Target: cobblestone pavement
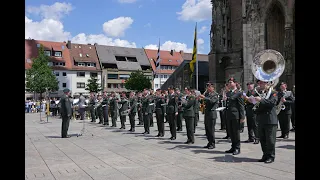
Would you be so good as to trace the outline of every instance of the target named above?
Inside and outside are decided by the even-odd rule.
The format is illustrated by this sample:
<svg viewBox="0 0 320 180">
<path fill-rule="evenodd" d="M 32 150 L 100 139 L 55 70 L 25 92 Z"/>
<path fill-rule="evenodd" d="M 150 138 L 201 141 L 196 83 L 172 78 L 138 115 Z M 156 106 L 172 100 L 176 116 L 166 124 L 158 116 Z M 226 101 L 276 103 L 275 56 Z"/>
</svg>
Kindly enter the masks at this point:
<svg viewBox="0 0 320 180">
<path fill-rule="evenodd" d="M 48 123 L 40 121 L 40 114 L 26 114 L 25 126 L 26 130 L 25 139 L 25 179 L 58 180 L 88 180 L 92 179 L 99 180 L 166 180 L 170 179 L 175 180 L 224 180 L 279 179 L 283 180 L 295 178 L 295 133 L 290 133 L 290 138 L 286 140 L 277 140 L 276 147 L 276 161 L 271 164 L 265 164 L 257 161 L 262 155 L 260 145 L 241 143 L 241 154 L 234 156 L 223 152 L 230 148 L 230 140 L 221 139 L 227 134 L 220 130 L 220 120 L 216 126 L 216 148 L 211 151 L 202 147 L 207 144 L 204 130 L 203 115 L 200 113 L 200 121 L 195 134 L 195 144 L 189 145 L 183 144 L 186 140 L 185 125 L 182 132 L 178 132 L 176 141 L 169 141 L 170 133 L 167 123 L 165 138 L 156 138 L 157 133 L 156 126 L 151 128 L 151 135 L 142 135 L 143 126 L 138 126 L 135 133 L 128 132 L 129 127 L 129 121 L 126 122 L 126 130 L 119 130 L 119 119 L 117 128 L 105 127 L 85 120 L 86 132 L 81 136 L 77 137 L 83 127 L 82 120 L 71 121 L 69 131 L 71 138 L 60 139 L 61 129 L 61 119 L 50 117 Z M 246 126 L 244 131 L 241 135 L 241 142 L 248 139 Z M 280 136 L 280 131 L 276 134 Z"/>
</svg>

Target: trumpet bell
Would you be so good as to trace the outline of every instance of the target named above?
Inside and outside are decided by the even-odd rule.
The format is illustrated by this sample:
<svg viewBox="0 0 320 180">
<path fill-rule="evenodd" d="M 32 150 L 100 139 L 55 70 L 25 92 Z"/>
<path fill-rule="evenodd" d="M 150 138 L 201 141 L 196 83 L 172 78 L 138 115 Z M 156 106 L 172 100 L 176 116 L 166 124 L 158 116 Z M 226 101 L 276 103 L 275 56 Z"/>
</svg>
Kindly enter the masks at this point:
<svg viewBox="0 0 320 180">
<path fill-rule="evenodd" d="M 256 54 L 253 60 L 253 63 L 251 67 L 253 73 L 256 78 L 262 81 L 268 82 L 272 82 L 272 84 L 276 84 L 275 82 L 280 81 L 276 79 L 278 79 L 284 71 L 285 69 L 285 61 L 282 55 L 277 51 L 270 49 L 265 50 L 261 51 L 257 54 Z"/>
</svg>

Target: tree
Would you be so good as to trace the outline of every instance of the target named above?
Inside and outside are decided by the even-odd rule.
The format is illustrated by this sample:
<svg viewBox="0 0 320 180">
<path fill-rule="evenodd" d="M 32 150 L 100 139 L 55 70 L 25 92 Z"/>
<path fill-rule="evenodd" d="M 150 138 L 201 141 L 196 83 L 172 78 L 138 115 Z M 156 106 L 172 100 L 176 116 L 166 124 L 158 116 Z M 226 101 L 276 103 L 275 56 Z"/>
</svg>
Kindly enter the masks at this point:
<svg viewBox="0 0 320 180">
<path fill-rule="evenodd" d="M 137 72 L 132 72 L 129 79 L 126 80 L 125 84 L 124 84 L 126 89 L 132 90 L 141 91 L 146 88 L 150 89 L 152 85 L 149 78 L 146 77 L 142 71 L 135 71 Z"/>
<path fill-rule="evenodd" d="M 90 92 L 94 92 L 96 93 L 101 91 L 102 89 L 100 83 L 98 83 L 98 78 L 96 76 L 92 76 L 90 77 L 92 78 L 88 79 L 88 83 L 86 85 L 85 91 L 86 90 Z"/>
<path fill-rule="evenodd" d="M 26 88 L 30 89 L 30 91 L 38 93 L 40 93 L 40 98 L 42 98 L 42 93 L 49 91 L 55 91 L 59 90 L 58 81 L 51 68 L 48 64 L 49 60 L 48 56 L 44 54 L 44 50 L 42 44 L 39 48 L 39 50 L 38 57 L 32 60 L 32 67 L 26 71 L 26 79 L 27 83 L 26 84 Z"/>
</svg>

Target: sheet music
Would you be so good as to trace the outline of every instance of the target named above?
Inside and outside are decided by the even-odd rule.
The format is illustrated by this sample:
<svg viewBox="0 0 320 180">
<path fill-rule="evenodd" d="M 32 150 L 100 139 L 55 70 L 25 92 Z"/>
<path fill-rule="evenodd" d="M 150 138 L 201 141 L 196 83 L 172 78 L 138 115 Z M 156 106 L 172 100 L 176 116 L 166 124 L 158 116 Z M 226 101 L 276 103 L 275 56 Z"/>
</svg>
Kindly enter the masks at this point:
<svg viewBox="0 0 320 180">
<path fill-rule="evenodd" d="M 201 95 L 201 92 L 196 90 L 195 92 L 197 97 L 198 96 Z"/>
</svg>

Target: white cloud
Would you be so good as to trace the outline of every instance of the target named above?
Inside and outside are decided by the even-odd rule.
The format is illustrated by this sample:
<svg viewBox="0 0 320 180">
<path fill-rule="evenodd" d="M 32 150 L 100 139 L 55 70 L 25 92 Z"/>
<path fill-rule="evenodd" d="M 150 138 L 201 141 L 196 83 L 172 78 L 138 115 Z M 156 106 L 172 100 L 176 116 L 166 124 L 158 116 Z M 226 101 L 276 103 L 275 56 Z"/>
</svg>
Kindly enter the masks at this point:
<svg viewBox="0 0 320 180">
<path fill-rule="evenodd" d="M 70 32 L 66 32 L 63 25 L 60 21 L 52 19 L 44 19 L 39 22 L 32 21 L 32 20 L 27 17 L 25 17 L 25 38 L 28 39 L 29 37 L 33 39 L 45 40 L 52 41 L 65 41 L 71 37 L 71 36 Z"/>
<path fill-rule="evenodd" d="M 138 0 L 118 0 L 119 3 L 133 3 L 137 1 Z"/>
<path fill-rule="evenodd" d="M 177 52 L 179 52 L 181 50 L 184 52 L 188 53 L 192 53 L 193 49 L 193 47 L 190 48 L 186 46 L 188 45 L 184 43 L 169 41 L 165 41 L 160 47 L 161 50 L 168 50 L 166 51 L 175 50 Z M 199 50 L 203 49 L 204 40 L 200 38 L 200 39 L 197 40 L 198 46 L 198 53 L 202 53 Z M 156 50 L 158 49 L 158 45 L 154 44 L 150 44 L 144 47 L 146 49 L 151 49 Z"/>
<path fill-rule="evenodd" d="M 133 23 L 133 19 L 130 17 L 119 17 L 108 21 L 103 24 L 103 29 L 106 34 L 110 36 L 117 37 L 124 36 L 125 32 L 129 27 L 130 29 L 131 24 Z"/>
<path fill-rule="evenodd" d="M 198 22 L 206 20 L 211 19 L 212 15 L 212 5 L 210 0 L 186 0 L 186 2 L 182 5 L 182 9 L 181 12 L 177 12 L 178 16 L 179 15 L 178 19 L 184 21 L 198 21 Z"/>
<path fill-rule="evenodd" d="M 25 17 L 25 37 L 26 39 L 30 38 L 39 40 L 56 41 L 66 41 L 70 38 L 72 42 L 85 44 L 90 43 L 97 43 L 101 45 L 119 46 L 126 47 L 136 47 L 136 44 L 134 42 L 130 42 L 126 40 L 116 39 L 110 38 L 103 34 L 99 34 L 95 35 L 95 34 L 86 35 L 85 33 L 81 33 L 73 37 L 72 37 L 70 32 L 65 31 L 63 23 L 59 19 L 63 17 L 63 15 L 68 14 L 73 8 L 71 4 L 66 5 L 66 3 L 56 3 L 51 6 L 43 5 L 39 7 L 29 7 L 28 11 L 37 15 L 43 18 L 41 21 L 34 21 L 26 16 Z M 45 12 L 47 10 L 50 12 Z"/>
<path fill-rule="evenodd" d="M 71 41 L 76 43 L 83 44 L 91 43 L 92 44 L 97 43 L 100 45 L 120 46 L 123 47 L 130 47 L 135 48 L 136 46 L 137 45 L 133 42 L 131 43 L 126 40 L 117 39 L 113 39 L 106 36 L 102 34 L 94 35 L 95 34 L 86 35 L 85 33 L 81 33 L 73 37 Z"/>
<path fill-rule="evenodd" d="M 206 31 L 207 31 L 208 28 L 206 26 L 202 26 L 199 31 L 199 34 L 204 33 Z"/>
<path fill-rule="evenodd" d="M 63 16 L 68 14 L 74 9 L 71 4 L 72 3 L 68 3 L 62 2 L 64 3 L 57 2 L 50 6 L 46 5 L 40 5 L 40 7 L 29 6 L 26 8 L 26 12 L 32 14 L 38 15 L 45 19 L 53 19 L 58 20 L 62 18 Z"/>
</svg>

